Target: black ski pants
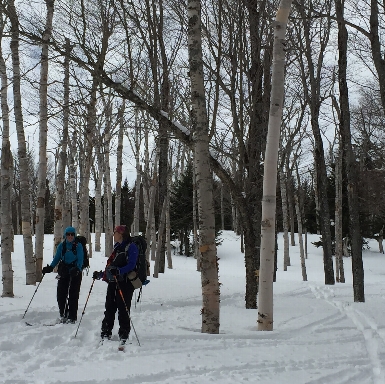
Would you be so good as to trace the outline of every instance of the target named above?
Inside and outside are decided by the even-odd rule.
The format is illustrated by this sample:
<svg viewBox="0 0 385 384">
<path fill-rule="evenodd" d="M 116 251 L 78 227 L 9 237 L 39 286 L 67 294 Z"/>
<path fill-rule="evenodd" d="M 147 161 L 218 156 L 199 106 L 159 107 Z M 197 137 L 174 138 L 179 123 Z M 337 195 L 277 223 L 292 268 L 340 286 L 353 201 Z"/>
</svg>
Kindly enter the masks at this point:
<svg viewBox="0 0 385 384">
<path fill-rule="evenodd" d="M 57 286 L 57 299 L 60 315 L 61 317 L 65 317 L 71 320 L 77 320 L 78 304 L 80 290 L 82 278 L 82 273 L 79 273 L 77 276 L 73 277 L 69 275 L 65 276 L 60 276 Z M 66 301 L 68 296 L 68 302 Z"/>
<path fill-rule="evenodd" d="M 109 282 L 108 284 L 106 296 L 104 317 L 102 324 L 101 333 L 102 337 L 107 337 L 111 336 L 114 325 L 116 311 L 118 310 L 119 331 L 118 332 L 120 339 L 128 339 L 130 331 L 130 319 L 129 315 L 131 306 L 131 302 L 134 290 L 133 284 L 125 279 L 125 280 L 118 282 L 119 287 L 117 285 L 116 282 Z M 123 293 L 124 302 L 118 289 Z"/>
</svg>

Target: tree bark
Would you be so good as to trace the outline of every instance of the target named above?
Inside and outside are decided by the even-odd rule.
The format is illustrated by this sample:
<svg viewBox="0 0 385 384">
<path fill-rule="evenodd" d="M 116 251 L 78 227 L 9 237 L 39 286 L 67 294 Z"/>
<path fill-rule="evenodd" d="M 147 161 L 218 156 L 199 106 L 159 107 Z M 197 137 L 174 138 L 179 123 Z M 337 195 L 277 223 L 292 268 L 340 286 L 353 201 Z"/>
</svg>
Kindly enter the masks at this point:
<svg viewBox="0 0 385 384">
<path fill-rule="evenodd" d="M 18 157 L 20 169 L 20 184 L 21 206 L 22 231 L 23 237 L 25 259 L 26 281 L 27 286 L 36 284 L 36 274 L 35 261 L 33 251 L 31 221 L 30 200 L 29 192 L 30 188 L 28 162 L 22 109 L 20 65 L 19 52 L 19 22 L 14 2 L 14 0 L 9 0 L 8 5 L 8 12 L 11 24 L 11 41 L 10 45 L 12 58 L 13 78 L 13 90 L 14 108 L 15 122 L 17 134 L 18 148 Z"/>
<path fill-rule="evenodd" d="M 339 53 L 338 66 L 341 116 L 340 117 L 340 128 L 344 151 L 344 158 L 347 175 L 348 186 L 347 184 L 349 211 L 349 222 L 351 243 L 352 259 L 353 288 L 354 302 L 365 302 L 364 285 L 364 274 L 362 258 L 362 238 L 359 219 L 359 206 L 357 189 L 358 181 L 358 169 L 353 150 L 352 145 L 350 122 L 349 98 L 347 80 L 347 49 L 348 35 L 343 15 L 344 13 L 343 2 L 340 0 L 335 0 L 338 25 L 338 45 Z"/>
<path fill-rule="evenodd" d="M 203 71 L 201 27 L 201 0 L 188 0 L 187 4 L 188 18 L 188 51 L 191 86 L 191 121 L 194 133 L 194 150 L 195 170 L 198 193 L 199 233 L 199 240 L 201 257 L 202 306 L 202 333 L 218 334 L 220 325 L 219 320 L 219 306 L 220 290 L 218 278 L 218 271 L 217 252 L 215 240 L 215 216 L 213 200 L 213 182 L 209 159 L 209 147 L 208 124 L 205 95 Z"/>
<path fill-rule="evenodd" d="M 273 330 L 273 286 L 275 243 L 275 221 L 276 199 L 277 167 L 283 104 L 284 86 L 285 78 L 284 74 L 285 62 L 285 36 L 288 19 L 291 7 L 292 0 L 281 0 L 274 24 L 273 66 L 272 71 L 272 89 L 264 167 L 264 174 L 262 208 L 261 237 L 261 247 L 260 266 L 259 283 L 258 330 L 262 330 L 269 331 Z"/>
<path fill-rule="evenodd" d="M 47 141 L 48 119 L 47 97 L 48 91 L 48 74 L 49 62 L 48 60 L 49 48 L 48 44 L 52 33 L 52 25 L 54 9 L 54 0 L 46 0 L 46 6 L 47 10 L 45 30 L 42 37 L 43 44 L 42 45 L 39 99 L 40 97 L 39 116 L 39 156 L 38 179 L 38 185 L 36 211 L 35 253 L 36 259 L 36 281 L 41 281 L 42 277 L 42 271 L 44 244 L 45 205 L 47 169 Z"/>
<path fill-rule="evenodd" d="M 7 97 L 8 87 L 8 80 L 6 70 L 6 65 L 3 57 L 2 42 L 0 38 L 0 67 L 1 89 L 0 97 L 1 101 L 2 123 L 3 123 L 2 132 L 1 167 L 1 230 L 1 250 L 2 272 L 2 297 L 14 297 L 13 285 L 12 250 L 12 220 L 11 199 L 12 185 L 13 159 L 10 147 L 9 133 L 10 127 L 9 118 L 8 95 Z M 4 25 L 2 18 L 0 21 L 1 34 L 3 33 Z"/>
<path fill-rule="evenodd" d="M 116 185 L 115 206 L 115 226 L 121 223 L 121 188 L 122 182 L 123 150 L 124 126 L 124 119 L 125 103 L 124 100 L 118 112 L 119 122 L 118 140 L 117 149 L 117 154 L 116 177 Z"/>
<path fill-rule="evenodd" d="M 288 215 L 287 201 L 286 184 L 284 172 L 281 168 L 280 173 L 280 181 L 281 199 L 282 203 L 283 223 L 283 233 L 284 245 L 283 270 L 287 272 L 287 267 L 290 266 L 289 242 L 289 237 L 288 232 L 289 228 Z"/>
<path fill-rule="evenodd" d="M 108 247 L 106 247 L 106 254 L 108 254 L 113 247 L 113 220 L 112 197 L 111 172 L 110 169 L 110 149 L 111 135 L 110 130 L 111 128 L 109 123 L 106 128 L 104 148 L 104 183 L 106 187 L 106 193 L 104 203 L 107 204 L 107 216 L 105 219 L 105 243 Z M 110 120 L 111 116 L 107 118 Z"/>
<path fill-rule="evenodd" d="M 56 179 L 55 207 L 54 216 L 54 245 L 53 254 L 56 254 L 57 247 L 62 240 L 64 228 L 63 217 L 65 194 L 64 185 L 65 187 L 65 170 L 67 163 L 67 144 L 68 140 L 69 110 L 69 102 L 70 90 L 69 86 L 70 76 L 69 69 L 70 61 L 69 56 L 71 49 L 70 41 L 66 38 L 66 51 L 67 53 L 64 57 L 64 77 L 63 86 L 64 90 L 63 105 L 63 128 L 61 138 L 57 172 Z"/>
<path fill-rule="evenodd" d="M 302 277 L 303 281 L 307 281 L 307 276 L 305 259 L 304 244 L 303 239 L 301 211 L 300 206 L 300 202 L 298 196 L 295 196 L 295 202 L 297 218 L 298 226 L 298 239 L 300 250 L 300 257 L 301 267 Z"/>
<path fill-rule="evenodd" d="M 336 191 L 335 204 L 335 253 L 336 275 L 336 281 L 338 282 L 345 283 L 344 269 L 343 260 L 343 241 L 342 218 L 342 200 L 343 196 L 342 191 L 342 165 L 343 155 L 341 137 L 339 145 L 340 149 L 337 157 L 335 163 L 335 187 Z"/>
</svg>

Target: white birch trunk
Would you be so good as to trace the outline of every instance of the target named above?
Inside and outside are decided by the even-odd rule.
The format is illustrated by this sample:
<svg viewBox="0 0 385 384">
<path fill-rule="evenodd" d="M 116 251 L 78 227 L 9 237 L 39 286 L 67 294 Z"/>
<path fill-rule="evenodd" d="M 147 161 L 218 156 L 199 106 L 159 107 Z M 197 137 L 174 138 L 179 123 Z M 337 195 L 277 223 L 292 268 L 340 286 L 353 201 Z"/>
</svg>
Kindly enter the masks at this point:
<svg viewBox="0 0 385 384">
<path fill-rule="evenodd" d="M 168 269 L 173 269 L 172 257 L 171 246 L 171 242 L 170 233 L 171 235 L 170 228 L 170 203 L 169 188 L 168 191 L 167 197 L 166 214 L 166 249 L 167 265 Z"/>
<path fill-rule="evenodd" d="M 52 24 L 54 8 L 54 0 L 48 1 L 46 1 L 47 12 L 45 30 L 42 37 L 41 69 L 40 72 L 40 85 L 39 96 L 40 100 L 39 113 L 39 153 L 38 184 L 36 214 L 36 228 L 35 245 L 36 267 L 36 280 L 41 282 L 42 276 L 44 241 L 45 208 L 46 204 L 45 198 L 46 194 L 47 162 L 47 141 L 48 119 L 47 97 L 48 91 L 48 72 L 49 64 L 48 60 L 49 48 L 48 44 L 52 33 Z"/>
<path fill-rule="evenodd" d="M 116 178 L 116 184 L 115 207 L 115 225 L 121 224 L 121 196 L 122 174 L 122 169 L 123 163 L 122 159 L 123 151 L 124 126 L 124 119 L 125 103 L 124 100 L 119 112 L 119 129 L 118 134 L 117 155 Z"/>
<path fill-rule="evenodd" d="M 78 222 L 79 224 L 78 217 L 78 212 L 77 189 L 77 172 L 76 168 L 75 159 L 76 149 L 72 140 L 69 140 L 69 154 L 68 158 L 69 162 L 68 166 L 69 176 L 69 186 L 71 206 L 71 225 L 79 232 Z"/>
<path fill-rule="evenodd" d="M 14 0 L 9 0 L 8 5 L 8 12 L 11 24 L 11 41 L 10 45 L 12 58 L 13 80 L 13 94 L 15 122 L 17 134 L 18 148 L 18 155 L 20 170 L 20 187 L 21 209 L 22 230 L 25 259 L 26 285 L 34 285 L 36 282 L 36 276 L 35 261 L 33 253 L 31 222 L 30 199 L 29 193 L 30 189 L 28 163 L 26 143 L 24 129 L 21 92 L 20 76 L 19 43 L 19 22 L 14 2 Z"/>
<path fill-rule="evenodd" d="M 280 179 L 281 199 L 282 203 L 283 223 L 283 231 L 284 247 L 283 270 L 287 272 L 287 267 L 290 266 L 289 242 L 289 234 L 288 236 L 289 228 L 288 213 L 287 202 L 286 183 L 284 174 L 283 170 L 280 170 Z"/>
<path fill-rule="evenodd" d="M 156 189 L 158 185 L 158 168 L 157 170 L 158 164 L 158 156 L 157 154 L 154 164 L 154 171 L 153 182 L 154 188 L 152 193 L 151 191 L 150 204 L 150 212 L 152 212 L 152 217 L 149 221 L 151 224 L 151 260 L 155 262 L 156 256 L 157 241 L 156 236 L 156 225 L 155 218 L 154 205 L 153 205 L 151 209 L 151 204 L 155 203 L 156 195 Z M 153 203 L 152 203 L 152 199 L 154 199 Z"/>
<path fill-rule="evenodd" d="M 136 171 L 136 177 L 135 200 L 134 214 L 133 225 L 133 232 L 135 236 L 139 235 L 139 230 L 140 208 L 140 191 L 141 185 L 140 162 L 140 147 L 139 130 L 137 126 L 137 111 L 136 109 L 135 120 L 135 149 Z"/>
<path fill-rule="evenodd" d="M 154 240 L 155 236 L 156 236 L 155 231 L 155 225 L 153 224 L 154 214 L 154 209 L 156 194 L 156 177 L 155 175 L 152 184 L 150 188 L 150 199 L 148 211 L 148 219 L 146 225 L 146 236 L 145 236 L 147 241 L 146 258 L 149 266 L 150 264 L 150 259 L 155 260 L 150 257 L 150 252 L 152 251 L 153 245 L 153 243 L 155 247 L 156 240 Z"/>
<path fill-rule="evenodd" d="M 11 254 L 13 250 L 12 218 L 11 203 L 13 158 L 10 147 L 9 132 L 10 128 L 9 119 L 9 112 L 7 90 L 8 92 L 8 82 L 6 70 L 6 65 L 3 56 L 2 47 L 0 38 L 0 66 L 1 88 L 0 94 L 1 100 L 2 124 L 2 139 L 1 162 L 1 204 L 0 208 L 1 216 L 1 251 L 2 273 L 2 297 L 14 297 L 13 284 L 13 271 Z M 3 32 L 4 24 L 0 21 L 1 32 Z"/>
<path fill-rule="evenodd" d="M 80 169 L 79 186 L 79 224 L 77 229 L 80 234 L 84 236 L 88 239 L 89 229 L 89 183 L 91 167 L 92 152 L 91 148 L 86 145 L 85 154 L 84 158 L 81 163 Z M 84 138 L 84 142 L 88 142 L 86 138 Z M 74 210 L 73 213 L 72 211 L 74 221 Z"/>
<path fill-rule="evenodd" d="M 297 217 L 298 229 L 298 240 L 300 249 L 300 253 L 301 269 L 303 281 L 307 281 L 307 276 L 305 260 L 304 245 L 303 243 L 302 222 L 300 204 L 298 196 L 295 196 L 295 205 Z"/>
<path fill-rule="evenodd" d="M 314 187 L 315 195 L 314 193 L 315 198 L 316 214 L 317 232 L 318 236 L 320 233 L 320 204 L 318 196 L 319 196 L 318 190 L 318 186 L 317 181 L 318 180 L 317 175 L 317 168 L 318 167 L 314 166 Z"/>
<path fill-rule="evenodd" d="M 157 239 L 156 232 L 156 227 L 155 216 L 154 214 L 151 220 L 151 260 L 154 261 L 156 260 Z"/>
<path fill-rule="evenodd" d="M 94 244 L 96 253 L 101 251 L 101 243 L 102 223 L 102 200 L 101 195 L 102 197 L 101 190 L 102 183 L 101 180 L 101 174 L 100 170 L 96 170 L 98 171 L 95 171 L 95 244 Z M 98 164 L 100 166 L 99 161 Z"/>
<path fill-rule="evenodd" d="M 221 221 L 221 229 L 224 230 L 225 222 L 224 205 L 224 186 L 222 182 L 220 184 L 220 203 Z"/>
<path fill-rule="evenodd" d="M 148 222 L 148 218 L 150 199 L 150 191 L 149 193 L 150 185 L 150 167 L 149 160 L 148 137 L 148 129 L 144 129 L 144 170 L 143 195 L 144 215 L 144 219 L 146 223 L 146 227 L 147 229 Z"/>
<path fill-rule="evenodd" d="M 196 266 L 197 264 L 197 271 L 201 273 L 201 264 L 199 246 L 198 226 L 197 209 L 197 196 L 196 177 L 195 172 L 193 172 L 193 235 L 194 253 L 194 257 L 197 261 Z"/>
<path fill-rule="evenodd" d="M 159 274 L 159 264 L 161 252 L 161 248 L 163 243 L 162 235 L 163 237 L 165 226 L 165 218 L 167 206 L 167 199 L 164 199 L 164 200 L 161 213 L 159 226 L 158 231 L 158 241 L 156 249 L 156 254 L 154 266 L 154 272 L 153 276 L 154 278 L 158 278 Z"/>
<path fill-rule="evenodd" d="M 170 193 L 172 186 L 172 150 L 169 157 L 169 169 L 167 177 L 167 183 L 168 185 L 166 197 L 167 202 L 166 205 L 166 222 L 165 237 L 166 235 L 165 241 L 166 251 L 167 265 L 168 269 L 173 269 L 172 259 L 171 246 L 171 234 L 170 211 L 170 199 L 171 201 Z"/>
<path fill-rule="evenodd" d="M 104 149 L 105 171 L 104 175 L 105 179 L 106 193 L 107 201 L 107 213 L 105 230 L 105 234 L 106 254 L 113 249 L 113 221 L 112 198 L 112 187 L 111 183 L 110 160 L 110 140 L 111 136 L 108 131 L 105 136 L 105 144 Z"/>
<path fill-rule="evenodd" d="M 191 85 L 191 120 L 194 132 L 194 156 L 195 170 L 198 194 L 199 224 L 199 240 L 201 256 L 202 310 L 202 333 L 218 334 L 220 326 L 220 288 L 218 278 L 217 250 L 215 240 L 215 216 L 213 200 L 213 183 L 209 160 L 209 150 L 208 123 L 205 96 L 202 53 L 201 26 L 201 0 L 188 0 L 187 4 L 188 18 L 188 37 L 189 65 Z"/>
<path fill-rule="evenodd" d="M 101 139 L 97 140 L 96 139 L 95 154 L 97 161 L 97 172 L 95 169 L 95 250 L 97 250 L 96 245 L 97 243 L 100 251 L 101 249 L 101 236 L 104 228 L 105 218 L 106 200 L 103 207 L 102 202 L 102 186 L 104 185 L 102 181 L 104 176 L 105 169 L 104 168 L 104 159 L 101 148 Z M 107 249 L 106 244 L 104 250 L 104 254 L 107 258 L 110 255 L 111 249 Z"/>
<path fill-rule="evenodd" d="M 284 75 L 285 59 L 285 36 L 288 18 L 290 11 L 292 0 L 281 0 L 274 24 L 273 64 L 272 71 L 272 87 L 266 148 L 264 163 L 264 174 L 262 208 L 261 239 L 260 266 L 259 283 L 258 330 L 270 331 L 273 330 L 273 285 L 274 265 L 275 243 L 275 222 L 276 200 L 277 167 L 283 104 L 284 86 L 285 79 Z"/>
<path fill-rule="evenodd" d="M 64 90 L 63 105 L 63 127 L 58 164 L 55 187 L 56 188 L 55 199 L 54 224 L 54 245 L 53 254 L 56 254 L 56 250 L 62 239 L 64 228 L 63 217 L 65 194 L 65 169 L 67 162 L 67 148 L 68 136 L 69 114 L 69 97 L 70 93 L 69 84 L 69 65 L 70 63 L 69 56 L 71 48 L 69 39 L 66 39 L 66 55 L 64 59 L 64 79 L 63 86 Z"/>
</svg>

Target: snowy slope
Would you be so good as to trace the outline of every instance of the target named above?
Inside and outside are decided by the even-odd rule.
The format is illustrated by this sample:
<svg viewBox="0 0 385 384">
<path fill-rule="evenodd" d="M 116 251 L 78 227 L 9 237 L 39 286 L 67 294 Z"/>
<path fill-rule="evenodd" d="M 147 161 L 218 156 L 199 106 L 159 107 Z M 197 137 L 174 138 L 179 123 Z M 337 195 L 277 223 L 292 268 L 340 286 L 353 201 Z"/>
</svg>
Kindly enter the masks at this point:
<svg viewBox="0 0 385 384">
<path fill-rule="evenodd" d="M 244 309 L 245 275 L 243 256 L 240 252 L 240 240 L 232 231 L 222 233 L 223 243 L 218 249 L 221 289 L 221 326 L 219 335 L 201 334 L 201 303 L 200 278 L 194 258 L 173 255 L 174 270 L 168 270 L 157 279 L 152 278 L 150 283 L 144 290 L 141 303 L 132 303 L 132 318 L 141 346 L 139 346 L 132 330 L 126 352 L 118 352 L 117 326 L 113 332 L 113 340 L 98 346 L 101 321 L 103 317 L 106 283 L 95 281 L 76 339 L 74 337 L 78 324 L 45 326 L 58 318 L 55 273 L 46 274 L 24 318 L 34 326 L 26 326 L 22 317 L 37 287 L 26 285 L 21 236 L 16 236 L 13 263 L 15 274 L 14 298 L 0 298 L 0 383 L 13 384 L 106 383 L 122 384 L 165 383 L 169 384 L 218 383 L 310 384 L 336 383 L 341 384 L 385 384 L 385 256 L 379 253 L 377 243 L 372 240 L 370 250 L 364 252 L 366 303 L 353 303 L 351 260 L 345 258 L 346 285 L 324 286 L 322 250 L 312 246 L 310 242 L 319 239 L 314 235 L 309 237 L 307 266 L 308 282 L 302 282 L 298 246 L 290 247 L 291 266 L 283 273 L 282 235 L 278 235 L 280 243 L 277 280 L 274 286 L 274 332 L 257 332 L 257 310 Z M 90 275 L 83 277 L 79 306 L 78 321 L 81 316 L 92 282 L 92 271 L 103 269 L 106 259 L 102 253 L 93 253 Z M 52 235 L 46 235 L 44 265 L 52 260 Z"/>
</svg>

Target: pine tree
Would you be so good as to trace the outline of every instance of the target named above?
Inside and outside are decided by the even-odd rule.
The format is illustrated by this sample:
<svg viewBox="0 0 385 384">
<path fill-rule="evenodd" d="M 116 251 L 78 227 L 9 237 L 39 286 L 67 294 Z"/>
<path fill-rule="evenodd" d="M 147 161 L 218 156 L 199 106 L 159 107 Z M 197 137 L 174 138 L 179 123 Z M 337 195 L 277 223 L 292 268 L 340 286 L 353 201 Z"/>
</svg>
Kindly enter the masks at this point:
<svg viewBox="0 0 385 384">
<path fill-rule="evenodd" d="M 186 170 L 179 180 L 175 182 L 171 192 L 171 204 L 170 213 L 171 233 L 175 235 L 179 234 L 180 238 L 185 245 L 185 254 L 189 257 L 190 251 L 188 241 L 183 241 L 188 238 L 189 233 L 193 230 L 193 170 L 191 165 L 188 165 Z"/>
</svg>

